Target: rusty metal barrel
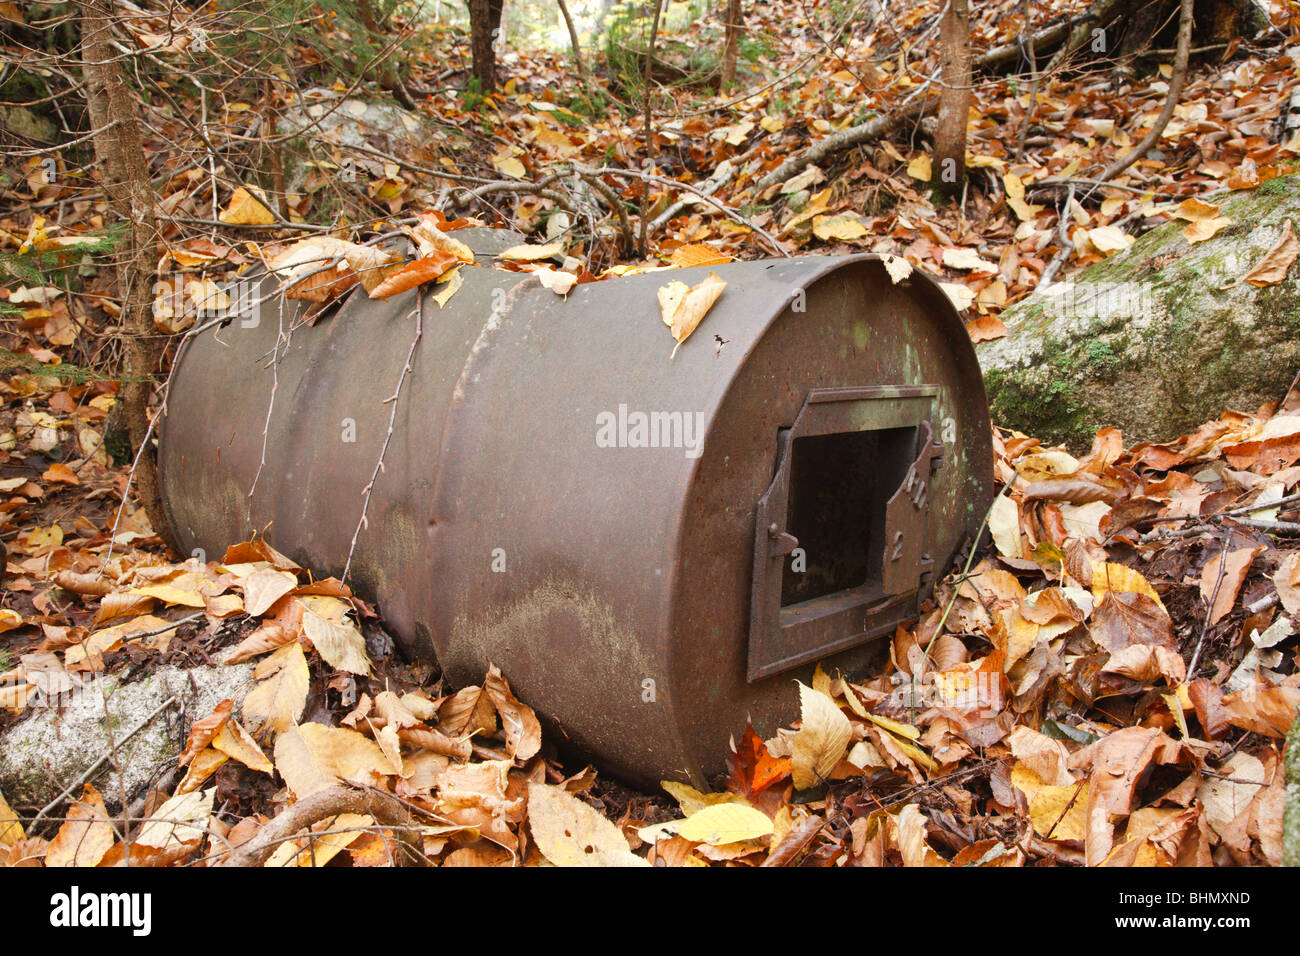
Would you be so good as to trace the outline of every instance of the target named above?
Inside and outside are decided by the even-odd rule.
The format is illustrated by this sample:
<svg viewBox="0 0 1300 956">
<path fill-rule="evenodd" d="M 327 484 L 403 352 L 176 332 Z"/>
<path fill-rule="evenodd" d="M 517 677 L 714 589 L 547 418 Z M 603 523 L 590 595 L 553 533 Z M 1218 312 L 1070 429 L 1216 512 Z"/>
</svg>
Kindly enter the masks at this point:
<svg viewBox="0 0 1300 956">
<path fill-rule="evenodd" d="M 816 663 L 850 674 L 879 660 L 880 640 L 910 618 L 966 540 L 975 535 L 993 494 L 990 425 L 982 381 L 970 339 L 944 292 L 917 271 L 896 284 L 875 255 L 737 262 L 582 284 L 564 298 L 542 287 L 535 276 L 491 268 L 491 253 L 514 240 L 488 230 L 458 232 L 482 257 L 444 308 L 425 297 L 422 330 L 388 436 L 392 396 L 413 345 L 416 291 L 377 302 L 358 290 L 312 326 L 294 321 L 304 303 L 270 300 L 256 321 L 238 317 L 194 337 L 179 358 L 159 439 L 164 502 L 182 546 L 215 552 L 269 525 L 269 542 L 318 574 L 342 573 L 381 448 L 389 441 L 352 561 L 348 583 L 374 602 L 406 652 L 435 658 L 452 683 L 474 683 L 495 663 L 561 744 L 633 783 L 706 778 L 719 770 L 748 715 L 764 736 L 799 716 L 795 678 L 808 682 Z M 728 282 L 723 294 L 670 361 L 673 340 L 661 320 L 656 290 L 672 279 L 695 285 L 711 270 Z"/>
</svg>

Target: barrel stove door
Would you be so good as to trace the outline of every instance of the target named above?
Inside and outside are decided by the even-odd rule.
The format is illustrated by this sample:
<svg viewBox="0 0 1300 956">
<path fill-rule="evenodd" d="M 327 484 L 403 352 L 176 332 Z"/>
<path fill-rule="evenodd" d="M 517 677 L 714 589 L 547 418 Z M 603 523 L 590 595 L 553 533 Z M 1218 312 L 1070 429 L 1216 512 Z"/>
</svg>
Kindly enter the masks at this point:
<svg viewBox="0 0 1300 956">
<path fill-rule="evenodd" d="M 942 445 L 934 441 L 933 421 L 939 386 L 923 385 L 811 390 L 792 425 L 778 432 L 775 476 L 757 504 L 747 679 L 752 682 L 847 649 L 893 630 L 898 622 L 915 613 L 919 592 L 933 574 L 933 563 L 925 549 L 930 538 L 929 487 L 933 471 L 942 463 Z"/>
</svg>

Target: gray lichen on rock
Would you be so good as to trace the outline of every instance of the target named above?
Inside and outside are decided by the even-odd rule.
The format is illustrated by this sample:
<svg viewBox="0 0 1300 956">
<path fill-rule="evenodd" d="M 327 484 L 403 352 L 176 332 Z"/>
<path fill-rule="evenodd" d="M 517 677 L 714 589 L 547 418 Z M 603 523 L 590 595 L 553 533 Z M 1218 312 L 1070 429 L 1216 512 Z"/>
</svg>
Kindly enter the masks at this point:
<svg viewBox="0 0 1300 956">
<path fill-rule="evenodd" d="M 110 808 L 120 807 L 123 788 L 129 801 L 157 774 L 180 755 L 190 723 L 207 715 L 222 699 L 230 698 L 238 704 L 252 680 L 253 662 L 229 666 L 203 666 L 188 670 L 166 665 L 140 680 L 125 684 L 115 675 L 86 678 L 82 687 L 54 706 L 29 706 L 27 717 L 0 736 L 0 790 L 15 809 L 44 806 L 105 754 L 115 749 L 120 771 L 111 766 L 93 780 Z M 123 739 L 171 696 L 179 702 L 148 722 L 138 733 Z M 81 796 L 79 786 L 73 796 Z"/>
<path fill-rule="evenodd" d="M 1232 223 L 1210 240 L 1192 245 L 1181 234 L 1185 221 L 1170 222 L 1146 234 L 1123 251 L 1085 269 L 1070 280 L 1039 290 L 1002 315 L 1010 334 L 978 346 L 995 423 L 1085 449 L 1096 429 L 1106 426 L 1121 427 L 1127 442 L 1171 440 L 1229 409 L 1251 411 L 1282 396 L 1300 366 L 1300 267 L 1293 268 L 1283 283 L 1259 288 L 1239 281 L 1281 237 L 1288 218 L 1300 229 L 1300 176 L 1287 176 L 1215 200 Z"/>
</svg>

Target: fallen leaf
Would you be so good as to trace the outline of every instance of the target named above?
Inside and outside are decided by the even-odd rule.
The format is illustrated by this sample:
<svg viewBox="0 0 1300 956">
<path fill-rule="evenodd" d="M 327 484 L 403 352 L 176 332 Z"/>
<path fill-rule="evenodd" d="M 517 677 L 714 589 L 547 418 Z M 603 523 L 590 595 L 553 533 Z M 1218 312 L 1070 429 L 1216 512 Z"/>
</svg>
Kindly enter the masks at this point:
<svg viewBox="0 0 1300 956">
<path fill-rule="evenodd" d="M 298 581 L 295 575 L 288 572 L 265 568 L 254 572 L 242 582 L 246 612 L 251 616 L 258 617 L 263 614 L 282 597 L 298 586 Z"/>
<path fill-rule="evenodd" d="M 534 711 L 517 700 L 511 691 L 508 682 L 493 664 L 484 680 L 483 689 L 497 711 L 505 737 L 508 751 L 516 760 L 527 761 L 540 750 L 542 741 L 541 728 Z"/>
<path fill-rule="evenodd" d="M 81 799 L 67 809 L 65 821 L 50 844 L 45 857 L 45 867 L 95 867 L 116 841 L 113 827 L 109 820 L 101 794 L 90 784 L 86 784 Z"/>
<path fill-rule="evenodd" d="M 0 794 L 0 845 L 12 846 L 26 838 L 23 826 L 17 815 L 9 806 L 1 792 Z"/>
<path fill-rule="evenodd" d="M 260 680 L 245 697 L 241 709 L 244 722 L 255 734 L 280 734 L 294 726 L 305 708 L 310 681 L 310 674 L 302 647 L 296 640 L 281 648 L 257 666 L 254 674 Z"/>
<path fill-rule="evenodd" d="M 241 186 L 235 190 L 226 208 L 218 217 L 221 222 L 233 225 L 269 225 L 276 222 L 276 217 L 271 210 L 264 194 L 255 186 Z"/>
<path fill-rule="evenodd" d="M 315 723 L 305 723 L 291 728 L 277 737 L 274 748 L 274 766 L 296 798 L 300 799 L 342 783 L 377 786 L 396 771 L 379 746 L 359 733 L 350 729 L 329 727 Z"/>
<path fill-rule="evenodd" d="M 1300 243 L 1293 230 L 1292 222 L 1289 218 L 1285 223 L 1282 237 L 1240 281 L 1261 287 L 1276 284 L 1284 281 L 1292 265 L 1300 252 Z"/>
<path fill-rule="evenodd" d="M 513 246 L 497 254 L 497 258 L 513 261 L 531 262 L 563 255 L 565 243 L 561 240 L 543 245 L 536 245 L 524 244 Z"/>
<path fill-rule="evenodd" d="M 685 283 L 675 281 L 659 289 L 658 298 L 664 323 L 669 326 L 672 336 L 678 343 L 673 352 L 674 357 L 677 349 L 694 331 L 726 287 L 726 282 L 711 271 L 708 277 L 692 287 L 686 287 Z"/>
<path fill-rule="evenodd" d="M 649 866 L 648 862 L 633 853 L 619 828 L 594 809 L 558 787 L 534 782 L 529 785 L 527 802 L 529 827 L 536 845 L 554 866 Z"/>
<path fill-rule="evenodd" d="M 150 814 L 151 821 L 147 823 L 133 841 L 143 846 L 160 850 L 204 839 L 207 835 L 207 823 L 211 816 L 216 787 L 207 790 L 174 796 Z"/>
<path fill-rule="evenodd" d="M 831 773 L 847 751 L 853 730 L 848 719 L 829 696 L 797 681 L 799 687 L 801 708 L 801 727 L 793 739 L 791 757 L 793 782 L 797 789 L 807 790 L 829 780 Z"/>
<path fill-rule="evenodd" d="M 661 826 L 692 842 L 719 845 L 752 840 L 771 835 L 774 831 L 772 820 L 764 813 L 743 803 L 725 802 L 701 808 L 683 820 L 670 822 Z"/>
<path fill-rule="evenodd" d="M 446 252 L 438 251 L 430 255 L 417 259 L 390 275 L 368 292 L 371 299 L 385 299 L 416 287 L 437 278 L 450 269 L 460 264 L 462 260 Z"/>
<path fill-rule="evenodd" d="M 353 623 L 345 618 L 341 623 L 327 620 L 309 609 L 304 611 L 302 619 L 303 632 L 323 659 L 335 669 L 365 676 L 371 674 L 371 664 L 367 655 L 364 637 Z"/>
</svg>

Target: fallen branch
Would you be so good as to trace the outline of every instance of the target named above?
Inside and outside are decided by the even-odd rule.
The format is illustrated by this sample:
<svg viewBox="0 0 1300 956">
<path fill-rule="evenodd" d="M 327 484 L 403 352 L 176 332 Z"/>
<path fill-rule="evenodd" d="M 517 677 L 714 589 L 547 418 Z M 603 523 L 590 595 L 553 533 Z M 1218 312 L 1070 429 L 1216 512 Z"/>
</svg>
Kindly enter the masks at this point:
<svg viewBox="0 0 1300 956">
<path fill-rule="evenodd" d="M 420 829 L 410 808 L 397 797 L 376 789 L 358 789 L 342 786 L 311 794 L 289 807 L 263 827 L 247 842 L 236 847 L 221 865 L 228 867 L 261 867 L 280 844 L 323 820 L 343 814 L 366 814 L 384 827 L 392 830 L 409 858 L 397 857 L 394 864 L 414 863 L 421 866 L 427 863 L 420 840 Z"/>
</svg>

